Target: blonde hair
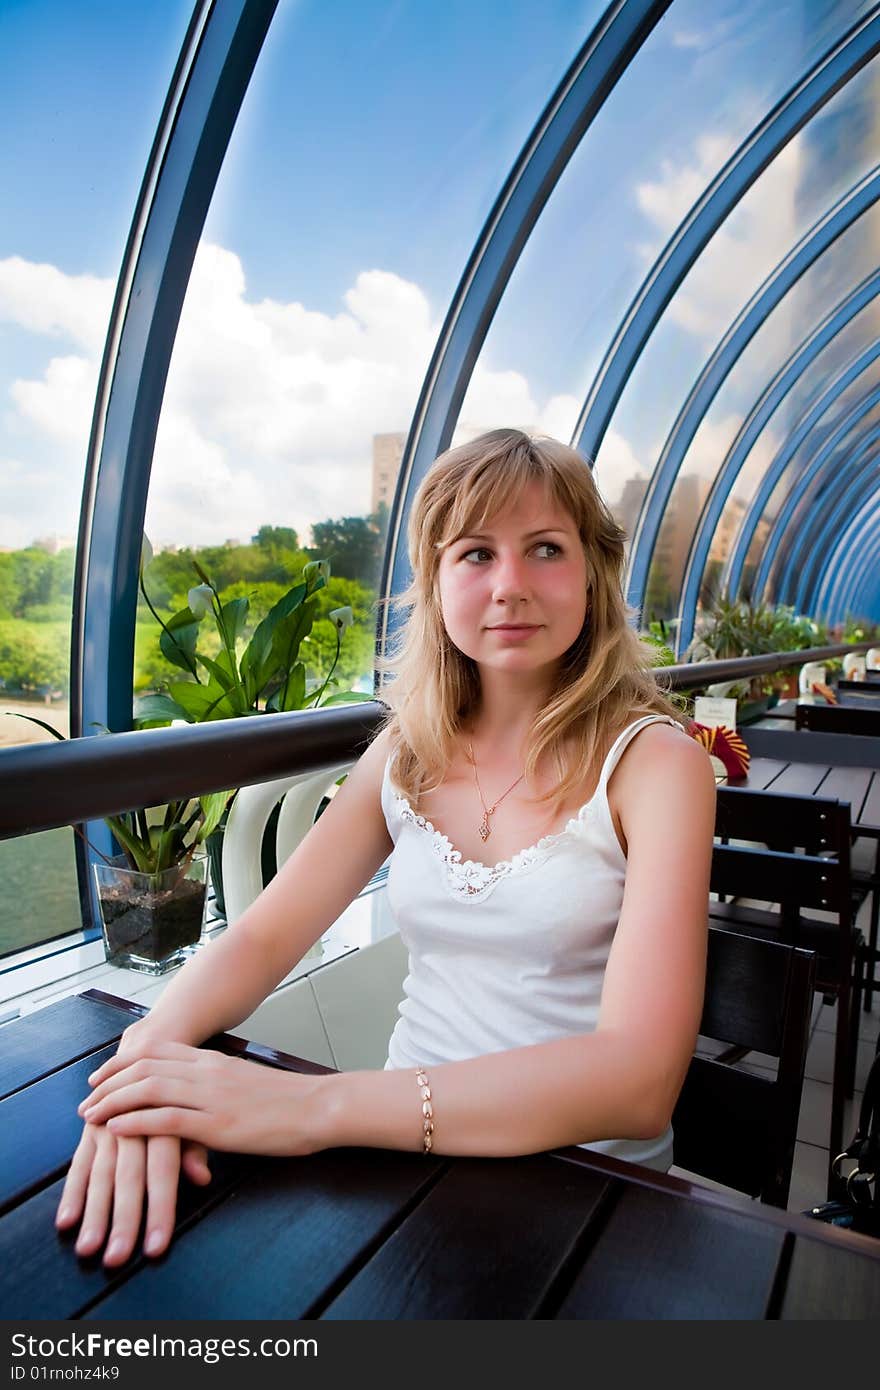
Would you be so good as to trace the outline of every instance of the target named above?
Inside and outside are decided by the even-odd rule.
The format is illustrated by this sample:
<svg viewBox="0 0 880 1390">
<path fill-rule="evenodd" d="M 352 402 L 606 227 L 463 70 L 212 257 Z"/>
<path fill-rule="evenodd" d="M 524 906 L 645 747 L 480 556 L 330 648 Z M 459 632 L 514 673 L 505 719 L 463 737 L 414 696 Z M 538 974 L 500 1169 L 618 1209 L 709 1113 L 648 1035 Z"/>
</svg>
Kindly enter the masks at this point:
<svg viewBox="0 0 880 1390">
<path fill-rule="evenodd" d="M 621 586 L 624 560 L 624 534 L 600 496 L 584 457 L 555 439 L 530 436 L 516 429 L 497 429 L 442 454 L 432 464 L 416 492 L 409 518 L 408 549 L 413 578 L 409 588 L 386 602 L 405 616 L 393 636 L 389 654 L 376 660 L 382 682 L 378 694 L 391 708 L 383 727 L 390 729 L 392 780 L 415 807 L 421 793 L 441 784 L 481 689 L 477 664 L 451 643 L 442 620 L 437 573 L 442 551 L 457 538 L 483 529 L 492 517 L 516 504 L 526 486 L 537 480 L 577 525 L 586 560 L 588 612 L 579 636 L 560 660 L 558 685 L 536 720 L 527 745 L 525 772 L 531 782 L 542 755 L 551 755 L 558 773 L 554 787 L 537 800 L 554 802 L 559 808 L 598 771 L 599 760 L 614 737 L 635 717 L 654 712 L 685 722 L 679 709 L 658 687 L 652 667 L 654 649 L 641 641 L 632 626 Z"/>
</svg>

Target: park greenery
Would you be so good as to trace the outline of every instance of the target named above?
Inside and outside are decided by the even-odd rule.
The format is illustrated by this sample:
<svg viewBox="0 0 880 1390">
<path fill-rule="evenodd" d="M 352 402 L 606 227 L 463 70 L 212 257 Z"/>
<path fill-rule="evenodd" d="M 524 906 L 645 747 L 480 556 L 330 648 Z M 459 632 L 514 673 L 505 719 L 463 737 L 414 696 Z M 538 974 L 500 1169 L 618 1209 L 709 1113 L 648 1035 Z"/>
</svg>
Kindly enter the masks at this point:
<svg viewBox="0 0 880 1390">
<path fill-rule="evenodd" d="M 302 654 L 308 688 L 315 688 L 327 679 L 337 655 L 337 624 L 329 616 L 332 611 L 350 607 L 353 617 L 333 675 L 343 690 L 354 685 L 372 670 L 376 593 L 387 525 L 387 508 L 374 514 L 323 521 L 312 526 L 312 544 L 304 547 L 292 527 L 263 525 L 249 543 L 163 550 L 153 557 L 149 572 L 149 592 L 155 615 L 140 592 L 137 612 L 133 685 L 136 696 L 160 690 L 180 672 L 161 650 L 157 638 L 157 617 L 166 622 L 186 606 L 188 593 L 197 582 L 196 563 L 210 575 L 222 605 L 241 598 L 248 600 L 247 621 L 239 636 L 246 642 L 310 562 L 326 558 L 331 563 L 331 577 L 315 598 L 314 621 Z M 68 548 L 54 555 L 36 546 L 0 553 L 0 689 L 9 695 L 67 695 L 69 682 L 70 621 L 75 552 Z M 205 655 L 218 655 L 222 641 L 217 633 L 205 636 Z"/>
</svg>

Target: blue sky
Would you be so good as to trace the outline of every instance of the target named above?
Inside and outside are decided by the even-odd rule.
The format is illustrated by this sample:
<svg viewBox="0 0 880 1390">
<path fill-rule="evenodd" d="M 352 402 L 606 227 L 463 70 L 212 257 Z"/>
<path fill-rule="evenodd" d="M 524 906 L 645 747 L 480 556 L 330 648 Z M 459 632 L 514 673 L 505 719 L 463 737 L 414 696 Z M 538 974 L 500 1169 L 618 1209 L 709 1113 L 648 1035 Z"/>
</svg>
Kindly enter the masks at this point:
<svg viewBox="0 0 880 1390">
<path fill-rule="evenodd" d="M 536 117 L 603 7 L 598 1 L 406 0 L 281 0 L 224 163 L 183 315 L 157 445 L 148 521 L 156 539 L 206 541 L 246 533 L 268 518 L 298 524 L 369 505 L 369 460 L 373 433 L 406 429 L 433 341 L 474 239 Z M 110 0 L 0 0 L 0 52 L 13 56 L 0 97 L 5 135 L 0 154 L 0 545 L 21 545 L 34 534 L 75 534 L 87 426 L 109 302 L 143 169 L 191 6 L 178 0 L 133 4 Z M 610 333 L 651 261 L 701 188 L 839 21 L 806 2 L 676 0 L 573 160 L 519 265 L 487 341 L 463 415 L 473 429 L 510 421 L 565 435 Z M 683 289 L 646 370 L 634 382 L 598 462 L 612 500 L 626 476 L 649 469 L 684 391 L 715 338 L 797 231 L 793 197 L 803 176 L 794 152 L 744 209 L 739 224 Z M 721 420 L 706 450 L 715 459 L 728 425 Z"/>
</svg>

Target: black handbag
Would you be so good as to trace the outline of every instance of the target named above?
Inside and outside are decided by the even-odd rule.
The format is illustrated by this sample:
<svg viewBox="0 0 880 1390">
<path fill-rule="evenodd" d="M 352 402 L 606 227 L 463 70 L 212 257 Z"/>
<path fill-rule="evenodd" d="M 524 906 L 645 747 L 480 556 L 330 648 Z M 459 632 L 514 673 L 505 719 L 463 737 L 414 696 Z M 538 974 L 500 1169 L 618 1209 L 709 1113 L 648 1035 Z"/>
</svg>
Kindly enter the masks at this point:
<svg viewBox="0 0 880 1390">
<path fill-rule="evenodd" d="M 856 1134 L 846 1149 L 836 1157 L 832 1166 L 832 1187 L 839 1195 L 809 1210 L 806 1214 L 816 1219 L 864 1234 L 880 1237 L 880 1052 L 877 1053 L 870 1069 L 863 1094 Z"/>
</svg>

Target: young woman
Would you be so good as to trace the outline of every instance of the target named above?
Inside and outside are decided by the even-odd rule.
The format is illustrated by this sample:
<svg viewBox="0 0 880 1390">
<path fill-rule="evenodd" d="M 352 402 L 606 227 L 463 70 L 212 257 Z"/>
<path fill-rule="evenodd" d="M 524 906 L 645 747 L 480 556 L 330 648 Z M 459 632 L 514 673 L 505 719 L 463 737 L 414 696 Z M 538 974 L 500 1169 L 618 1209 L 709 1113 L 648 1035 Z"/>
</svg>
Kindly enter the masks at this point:
<svg viewBox="0 0 880 1390">
<path fill-rule="evenodd" d="M 406 615 L 394 653 L 384 665 L 389 719 L 295 853 L 238 922 L 182 969 L 147 1017 L 125 1030 L 117 1056 L 91 1077 L 92 1093 L 79 1109 L 87 1122 L 59 1204 L 58 1227 L 81 1225 L 76 1251 L 90 1255 L 102 1246 L 113 1215 L 104 1264 L 121 1264 L 133 1250 L 147 1194 L 146 1253 L 161 1254 L 171 1238 L 180 1168 L 195 1182 L 209 1182 L 206 1148 L 293 1155 L 345 1144 L 486 1157 L 525 1154 L 575 1142 L 666 1169 L 672 1161 L 670 1117 L 695 1044 L 703 994 L 715 784 L 708 756 L 683 730 L 681 716 L 656 686 L 648 652 L 629 625 L 621 587 L 623 539 L 579 454 L 557 442 L 499 429 L 440 456 L 414 498 L 408 536 L 414 582 L 398 602 Z M 409 952 L 409 970 L 385 1069 L 311 1077 L 265 1068 L 197 1048 L 197 1043 L 246 1019 L 391 855 L 388 900 Z"/>
</svg>

